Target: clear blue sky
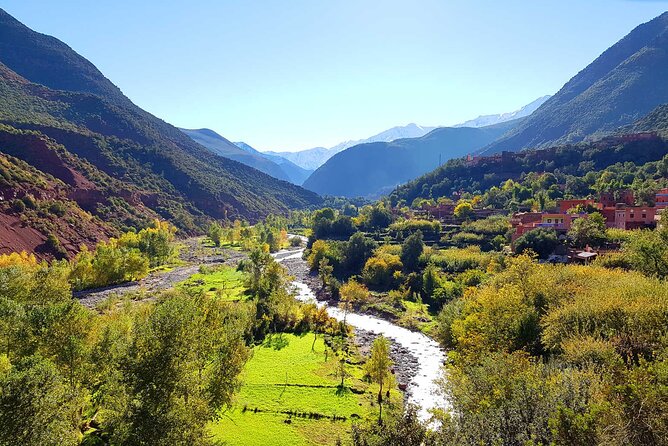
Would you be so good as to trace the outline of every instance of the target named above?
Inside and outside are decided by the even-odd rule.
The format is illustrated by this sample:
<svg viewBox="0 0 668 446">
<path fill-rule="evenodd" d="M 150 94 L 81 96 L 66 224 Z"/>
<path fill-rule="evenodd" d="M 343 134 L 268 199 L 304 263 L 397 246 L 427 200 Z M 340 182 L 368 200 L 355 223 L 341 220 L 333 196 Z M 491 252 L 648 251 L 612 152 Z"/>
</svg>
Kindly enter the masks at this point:
<svg viewBox="0 0 668 446">
<path fill-rule="evenodd" d="M 639 24 L 668 10 L 668 1 L 616 0 L 474 0 L 253 0 L 150 1 L 146 0 L 0 0 L 1 7 L 35 30 L 58 37 L 94 63 L 137 104 L 178 127 L 210 127 L 232 140 L 243 140 L 260 149 L 293 150 L 333 145 L 343 140 L 363 138 L 390 127 L 415 122 L 424 125 L 448 125 L 483 114 L 511 111 L 543 95 L 553 93 L 587 64 Z"/>
</svg>

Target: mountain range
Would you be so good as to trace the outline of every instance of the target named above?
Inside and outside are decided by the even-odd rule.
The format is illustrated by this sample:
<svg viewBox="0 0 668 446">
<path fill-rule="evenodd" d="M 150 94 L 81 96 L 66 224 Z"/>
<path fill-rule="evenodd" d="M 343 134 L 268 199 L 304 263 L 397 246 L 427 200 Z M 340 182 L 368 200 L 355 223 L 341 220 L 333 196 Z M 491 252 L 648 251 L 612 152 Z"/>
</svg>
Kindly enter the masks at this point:
<svg viewBox="0 0 668 446">
<path fill-rule="evenodd" d="M 243 164 L 214 154 L 172 126 L 136 106 L 92 64 L 58 39 L 32 31 L 0 9 L 0 117 L 0 154 L 6 165 L 22 166 L 20 171 L 33 172 L 16 178 L 6 176 L 0 188 L 0 251 L 12 250 L 19 239 L 25 239 L 24 247 L 36 252 L 54 250 L 55 240 L 69 252 L 76 251 L 81 243 L 90 244 L 120 230 L 145 226 L 153 218 L 168 219 L 184 233 L 198 233 L 211 218 L 220 219 L 245 218 L 254 221 L 266 215 L 318 204 L 321 199 L 313 193 L 260 172 Z M 64 209 L 65 214 L 56 219 L 45 210 Z M 43 181 L 51 185 L 46 190 Z"/>
<path fill-rule="evenodd" d="M 334 155 L 356 145 L 374 142 L 390 142 L 399 139 L 420 137 L 435 129 L 435 127 L 425 127 L 412 123 L 404 126 L 396 126 L 365 139 L 345 141 L 329 148 L 319 147 L 296 152 L 284 152 L 268 151 L 263 153 L 282 157 L 305 169 L 314 170 L 318 168 Z"/>
<path fill-rule="evenodd" d="M 314 171 L 336 154 L 354 146 L 375 142 L 391 142 L 399 139 L 418 138 L 423 136 L 437 128 L 412 123 L 404 126 L 396 126 L 365 139 L 345 141 L 329 148 L 320 147 L 294 152 L 284 152 L 268 151 L 263 153 L 284 158 L 305 169 Z M 528 116 L 547 100 L 551 96 L 543 96 L 515 111 L 491 115 L 484 115 L 450 127 L 483 127 L 498 124 Z"/>
<path fill-rule="evenodd" d="M 668 11 L 649 22 L 639 26 L 602 54 L 567 83 L 528 118 L 501 138 L 488 146 L 480 153 L 492 153 L 505 150 L 516 151 L 531 147 L 539 148 L 551 145 L 581 141 L 590 138 L 594 138 L 628 124 L 644 116 L 661 104 L 668 103 Z"/>
<path fill-rule="evenodd" d="M 482 115 L 474 119 L 452 126 L 453 127 L 481 127 L 493 125 L 525 117 L 530 115 L 549 99 L 551 95 L 547 95 L 537 99 L 515 111 L 506 113 L 487 115 Z"/>
<path fill-rule="evenodd" d="M 313 173 L 304 183 L 304 187 L 323 195 L 374 198 L 391 191 L 395 187 L 438 167 L 441 162 L 473 152 L 487 145 L 518 124 L 519 119 L 491 126 L 478 128 L 467 127 L 451 128 L 438 128 L 419 138 L 400 139 L 390 142 L 380 142 L 360 144 L 345 150 L 335 155 Z"/>
</svg>

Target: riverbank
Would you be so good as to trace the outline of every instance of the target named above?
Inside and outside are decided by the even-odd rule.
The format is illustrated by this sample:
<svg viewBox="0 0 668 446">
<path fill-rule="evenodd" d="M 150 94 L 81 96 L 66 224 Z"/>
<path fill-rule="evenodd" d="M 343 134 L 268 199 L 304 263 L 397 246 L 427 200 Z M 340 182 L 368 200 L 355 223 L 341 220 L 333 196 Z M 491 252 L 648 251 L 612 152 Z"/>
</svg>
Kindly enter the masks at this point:
<svg viewBox="0 0 668 446">
<path fill-rule="evenodd" d="M 128 294 L 153 293 L 167 290 L 197 274 L 201 265 L 227 265 L 236 267 L 239 261 L 247 257 L 246 253 L 228 248 L 218 248 L 211 246 L 206 246 L 202 244 L 203 237 L 184 239 L 180 244 L 179 260 L 181 264 L 156 271 L 151 273 L 145 278 L 135 282 L 131 282 L 99 288 L 73 292 L 73 297 L 86 307 L 93 309 L 99 304 L 111 297 L 121 297 Z"/>
<path fill-rule="evenodd" d="M 302 258 L 303 248 L 287 250 L 274 254 L 275 259 L 283 264 L 293 277 L 298 299 L 307 302 L 312 300 L 320 306 L 325 306 L 331 316 L 339 320 L 344 320 L 353 327 L 359 339 L 359 349 L 366 349 L 375 337 L 382 335 L 388 338 L 393 346 L 392 351 L 396 374 L 405 391 L 407 402 L 418 406 L 420 417 L 424 420 L 430 418 L 430 409 L 447 409 L 447 405 L 435 381 L 442 376 L 442 367 L 445 362 L 446 356 L 444 351 L 437 342 L 420 332 L 409 330 L 377 315 L 350 313 L 344 314 L 329 297 L 321 292 L 318 278 L 310 273 L 308 266 Z"/>
</svg>

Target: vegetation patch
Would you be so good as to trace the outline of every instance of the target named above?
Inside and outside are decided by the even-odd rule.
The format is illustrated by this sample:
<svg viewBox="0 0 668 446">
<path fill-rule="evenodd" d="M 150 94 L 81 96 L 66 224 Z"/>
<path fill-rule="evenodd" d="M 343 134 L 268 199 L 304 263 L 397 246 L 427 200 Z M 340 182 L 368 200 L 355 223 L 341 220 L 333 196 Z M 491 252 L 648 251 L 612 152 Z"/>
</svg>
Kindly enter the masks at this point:
<svg viewBox="0 0 668 446">
<path fill-rule="evenodd" d="M 210 425 L 215 438 L 230 445 L 247 446 L 271 444 L 285 446 L 334 444 L 338 438 L 344 440 L 348 437 L 353 421 L 377 416 L 375 400 L 378 386 L 369 384 L 363 380 L 364 371 L 360 365 L 345 363 L 346 374 L 344 388 L 340 387 L 340 359 L 320 336 L 313 345 L 313 337 L 309 335 L 275 334 L 272 340 L 254 348 L 252 358 L 247 364 L 242 376 L 243 385 L 237 396 L 234 408 L 224 413 L 218 421 Z M 401 395 L 395 389 L 391 394 L 391 405 L 400 406 Z"/>
<path fill-rule="evenodd" d="M 235 301 L 243 299 L 245 290 L 244 283 L 244 273 L 226 265 L 211 267 L 201 266 L 198 273 L 192 276 L 176 286 L 198 292 L 202 292 L 230 301 Z"/>
</svg>

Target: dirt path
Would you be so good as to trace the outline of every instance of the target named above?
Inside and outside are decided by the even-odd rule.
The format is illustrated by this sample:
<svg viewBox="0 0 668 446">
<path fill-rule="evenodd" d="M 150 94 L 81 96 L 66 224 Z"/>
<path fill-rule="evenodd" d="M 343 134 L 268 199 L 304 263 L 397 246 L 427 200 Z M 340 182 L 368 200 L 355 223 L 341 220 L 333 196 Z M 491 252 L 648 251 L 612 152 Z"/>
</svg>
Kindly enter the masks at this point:
<svg viewBox="0 0 668 446">
<path fill-rule="evenodd" d="M 166 271 L 159 271 L 152 273 L 141 281 L 126 283 L 102 288 L 80 291 L 73 294 L 86 307 L 93 308 L 101 302 L 112 296 L 122 296 L 127 294 L 144 292 L 149 293 L 163 291 L 172 288 L 177 284 L 187 279 L 198 272 L 201 265 L 227 264 L 234 267 L 241 259 L 246 258 L 246 254 L 231 249 L 207 247 L 201 244 L 202 238 L 192 238 L 181 241 L 180 258 L 185 264 Z"/>
</svg>

